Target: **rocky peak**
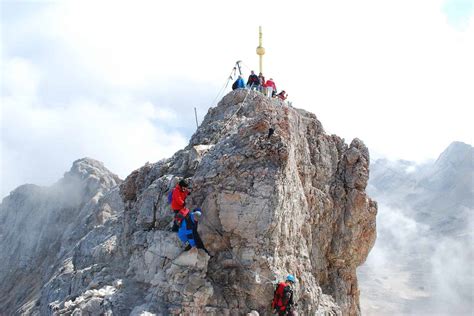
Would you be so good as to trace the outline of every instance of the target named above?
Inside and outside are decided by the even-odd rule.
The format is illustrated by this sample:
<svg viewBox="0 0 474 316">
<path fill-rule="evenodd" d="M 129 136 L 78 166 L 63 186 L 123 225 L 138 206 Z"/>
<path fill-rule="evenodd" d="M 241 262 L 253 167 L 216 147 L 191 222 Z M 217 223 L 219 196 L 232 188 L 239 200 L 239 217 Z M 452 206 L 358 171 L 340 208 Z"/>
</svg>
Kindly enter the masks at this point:
<svg viewBox="0 0 474 316">
<path fill-rule="evenodd" d="M 46 278 L 47 282 L 36 294 L 35 300 L 26 300 L 27 304 L 36 302 L 40 307 L 23 307 L 22 311 L 59 314 L 202 315 L 268 315 L 271 311 L 269 307 L 276 284 L 290 273 L 296 276 L 295 293 L 299 313 L 306 315 L 360 315 L 356 269 L 365 259 L 375 240 L 375 220 L 377 205 L 365 193 L 369 172 L 369 153 L 362 141 L 356 138 L 348 146 L 340 137 L 326 134 L 315 114 L 294 108 L 279 100 L 267 98 L 255 91 L 237 90 L 227 94 L 215 108 L 211 108 L 187 147 L 171 157 L 135 170 L 120 185 L 120 192 L 113 187 L 107 192 L 97 195 L 91 190 L 91 202 L 81 208 L 79 217 L 70 218 L 71 225 L 81 228 L 82 235 L 70 230 L 67 236 L 80 236 L 77 242 L 64 245 L 60 261 Z M 173 215 L 167 202 L 168 193 L 182 177 L 191 181 L 192 193 L 186 201 L 187 208 L 202 207 L 203 213 L 198 230 L 211 256 L 200 249 L 183 252 L 184 247 L 170 227 Z M 107 174 L 100 163 L 86 158 L 76 162 L 57 187 L 65 187 L 76 180 L 90 189 L 118 183 L 118 178 Z M 118 216 L 108 216 L 100 221 L 92 219 L 107 212 Z M 10 295 L 8 300 L 16 300 L 16 295 Z M 119 193 L 122 201 L 116 201 Z"/>
<path fill-rule="evenodd" d="M 0 278 L 3 282 L 0 286 L 0 314 L 28 314 L 31 303 L 37 300 L 45 278 L 50 277 L 53 272 L 52 268 L 61 264 L 62 259 L 73 250 L 75 244 L 96 225 L 100 224 L 115 211 L 107 204 L 108 195 L 120 182 L 119 178 L 105 168 L 101 162 L 88 158 L 84 158 L 74 162 L 69 172 L 65 173 L 64 177 L 52 186 L 45 187 L 29 184 L 20 186 L 5 197 L 0 205 L 0 234 L 1 238 L 0 247 Z M 120 203 L 110 203 L 116 211 L 120 210 Z M 99 204 L 99 200 L 105 201 Z"/>
<path fill-rule="evenodd" d="M 458 196 L 467 196 L 473 192 L 468 189 L 472 187 L 474 176 L 474 148 L 467 144 L 460 142 L 453 142 L 442 152 L 436 161 L 432 166 L 426 167 L 420 175 L 420 180 L 419 184 L 428 190 L 432 190 L 441 194 L 443 194 L 454 187 L 458 187 L 454 190 Z"/>
<path fill-rule="evenodd" d="M 190 178 L 194 192 L 188 200 L 189 207 L 202 206 L 205 216 L 200 227 L 203 240 L 214 256 L 205 268 L 205 278 L 200 277 L 196 284 L 208 293 L 198 301 L 192 298 L 198 293 L 193 291 L 162 301 L 161 306 L 174 305 L 181 313 L 243 314 L 252 309 L 264 312 L 274 289 L 272 282 L 289 273 L 295 273 L 298 279 L 299 311 L 310 314 L 323 311 L 323 292 L 333 297 L 344 314 L 356 316 L 359 312 L 355 268 L 364 261 L 375 240 L 375 226 L 376 204 L 368 198 L 364 191 L 367 184 L 369 158 L 368 151 L 362 141 L 356 139 L 348 146 L 338 136 L 325 134 L 321 124 L 314 114 L 288 106 L 281 101 L 267 98 L 258 92 L 239 90 L 227 94 L 216 108 L 211 109 L 185 149 L 176 153 L 172 158 L 148 165 L 132 173 L 120 187 L 126 206 L 125 212 L 127 241 L 143 240 L 139 249 L 135 246 L 130 264 L 140 280 L 147 280 L 147 271 L 154 271 L 154 264 L 164 264 L 163 275 L 170 276 L 172 266 L 166 267 L 167 258 L 155 257 L 157 262 L 150 266 L 140 258 L 144 247 L 150 247 L 150 238 L 166 239 L 168 226 L 172 216 L 166 203 L 166 195 L 180 177 Z M 164 277 L 158 284 L 166 299 L 169 291 L 179 290 Z M 198 277 L 190 273 L 179 282 L 184 284 Z M 152 233 L 143 233 L 153 227 L 157 229 Z M 269 137 L 269 129 L 275 130 Z"/>
<path fill-rule="evenodd" d="M 474 164 L 474 149 L 471 145 L 460 142 L 452 142 L 440 155 L 435 163 L 438 168 L 443 168 L 450 167 L 459 168 L 468 167 L 473 168 Z"/>
<path fill-rule="evenodd" d="M 80 196 L 85 202 L 99 192 L 107 190 L 121 183 L 121 181 L 118 176 L 114 174 L 105 167 L 102 162 L 89 158 L 84 158 L 74 161 L 70 170 L 64 174 L 64 176 L 54 187 L 64 195 L 64 189 L 75 193 L 79 193 Z"/>
<path fill-rule="evenodd" d="M 86 158 L 79 159 L 73 162 L 71 169 L 64 175 L 71 176 L 76 176 L 80 178 L 85 179 L 94 176 L 103 178 L 106 180 L 112 179 L 119 183 L 119 178 L 105 167 L 103 163 L 94 159 L 85 157 Z"/>
</svg>

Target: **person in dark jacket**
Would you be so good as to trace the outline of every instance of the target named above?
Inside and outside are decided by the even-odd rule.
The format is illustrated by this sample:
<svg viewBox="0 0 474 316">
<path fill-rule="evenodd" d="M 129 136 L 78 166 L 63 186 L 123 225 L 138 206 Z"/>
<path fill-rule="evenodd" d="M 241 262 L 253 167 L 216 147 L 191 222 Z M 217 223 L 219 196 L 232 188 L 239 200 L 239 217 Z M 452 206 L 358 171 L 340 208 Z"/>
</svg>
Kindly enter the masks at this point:
<svg viewBox="0 0 474 316">
<path fill-rule="evenodd" d="M 295 315 L 295 312 L 291 309 L 295 305 L 293 299 L 293 291 L 292 287 L 296 280 L 294 276 L 290 274 L 287 277 L 286 281 L 279 283 L 274 293 L 274 297 L 272 303 L 272 309 L 274 310 L 274 314 L 278 314 L 279 316 L 288 315 Z"/>
<path fill-rule="evenodd" d="M 245 84 L 244 80 L 240 74 L 237 79 L 233 84 L 232 86 L 232 90 L 241 89 L 245 88 Z"/>
<path fill-rule="evenodd" d="M 253 70 L 252 70 L 247 82 L 247 87 L 253 90 L 253 89 L 257 89 L 260 83 L 258 76 L 255 74 Z"/>
</svg>

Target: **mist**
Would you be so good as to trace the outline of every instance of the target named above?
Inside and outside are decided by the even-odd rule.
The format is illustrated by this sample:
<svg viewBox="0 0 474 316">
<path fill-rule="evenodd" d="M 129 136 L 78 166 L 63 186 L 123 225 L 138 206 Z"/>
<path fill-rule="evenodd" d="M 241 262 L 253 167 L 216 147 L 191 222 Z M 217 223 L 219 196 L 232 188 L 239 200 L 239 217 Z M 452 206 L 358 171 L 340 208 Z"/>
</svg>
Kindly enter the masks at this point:
<svg viewBox="0 0 474 316">
<path fill-rule="evenodd" d="M 472 147 L 455 141 L 444 151 L 437 160 L 422 164 L 405 161 L 398 162 L 379 160 L 371 165 L 372 173 L 368 189 L 369 195 L 378 201 L 377 230 L 377 240 L 364 265 L 357 269 L 361 291 L 361 309 L 363 315 L 472 315 L 474 308 L 474 271 L 472 263 L 474 259 L 474 219 L 473 187 L 472 176 L 473 172 Z"/>
</svg>

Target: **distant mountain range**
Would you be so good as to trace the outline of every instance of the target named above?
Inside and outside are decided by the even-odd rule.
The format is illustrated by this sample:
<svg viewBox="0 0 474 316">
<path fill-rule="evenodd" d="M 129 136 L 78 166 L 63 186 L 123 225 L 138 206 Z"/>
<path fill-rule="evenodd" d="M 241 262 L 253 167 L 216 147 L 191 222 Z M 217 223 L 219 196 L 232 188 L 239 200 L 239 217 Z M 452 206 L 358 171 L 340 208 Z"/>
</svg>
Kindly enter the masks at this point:
<svg viewBox="0 0 474 316">
<path fill-rule="evenodd" d="M 473 286 L 474 282 L 472 263 L 473 259 L 474 161 L 474 148 L 470 145 L 460 142 L 453 142 L 436 160 L 421 164 L 408 161 L 390 161 L 382 158 L 371 164 L 368 192 L 379 203 L 379 213 L 377 219 L 377 241 L 365 265 L 358 269 L 358 273 L 361 284 L 361 310 L 364 315 L 472 315 L 474 308 Z"/>
</svg>

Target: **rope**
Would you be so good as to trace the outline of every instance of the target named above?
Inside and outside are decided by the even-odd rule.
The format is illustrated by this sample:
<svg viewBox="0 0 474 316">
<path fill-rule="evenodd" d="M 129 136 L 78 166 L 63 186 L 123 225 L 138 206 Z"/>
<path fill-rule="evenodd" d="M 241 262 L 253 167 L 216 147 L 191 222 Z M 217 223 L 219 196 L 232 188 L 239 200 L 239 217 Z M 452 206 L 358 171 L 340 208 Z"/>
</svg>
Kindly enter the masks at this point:
<svg viewBox="0 0 474 316">
<path fill-rule="evenodd" d="M 225 83 L 221 89 L 216 96 L 211 105 L 212 106 L 214 105 L 217 100 L 223 92 L 228 85 L 229 81 L 232 79 L 232 75 L 235 71 L 237 69 L 234 67 L 229 76 L 225 82 Z"/>
<path fill-rule="evenodd" d="M 236 75 L 237 67 L 238 66 L 237 63 L 241 63 L 241 61 L 240 61 L 236 63 L 236 64 L 233 68 L 225 83 L 219 92 L 216 96 L 211 105 L 212 106 L 213 106 L 219 97 L 223 92 L 228 85 L 229 81 L 234 79 L 232 77 Z"/>
<path fill-rule="evenodd" d="M 214 106 L 219 97 L 221 96 L 228 85 L 229 81 L 233 79 L 233 75 L 235 75 L 237 70 L 237 66 L 238 65 L 234 66 L 223 86 L 218 93 L 211 104 L 211 106 Z M 250 91 L 254 86 L 253 84 L 248 90 L 246 95 L 242 103 L 234 114 L 228 119 L 226 125 L 225 123 L 224 128 L 228 127 L 227 126 L 228 121 L 230 121 L 239 111 L 242 107 L 245 102 Z M 241 61 L 238 62 L 244 67 L 250 70 L 251 70 L 248 66 Z"/>
<path fill-rule="evenodd" d="M 250 273 L 255 279 L 260 284 L 260 279 L 264 279 L 269 283 L 273 285 L 277 283 L 277 280 L 272 280 L 261 275 L 245 267 L 245 265 L 238 259 L 236 255 L 234 255 L 231 248 L 224 242 L 225 247 L 232 257 L 232 259 L 236 261 L 241 268 L 243 270 Z M 244 105 L 254 85 L 251 85 L 247 91 L 243 101 L 241 103 L 235 112 L 225 121 L 223 129 L 227 128 L 227 126 Z M 228 85 L 229 81 L 234 78 L 232 76 L 236 71 L 236 66 L 234 66 L 232 70 L 225 83 L 217 95 L 212 103 L 213 106 L 216 101 L 223 92 Z M 224 238 L 223 232 L 221 232 L 214 226 L 208 222 L 203 222 L 201 224 L 209 228 L 215 232 L 220 236 Z M 242 62 L 239 63 L 243 66 L 249 70 L 251 70 L 247 65 Z M 202 217 L 209 219 L 204 212 Z M 170 263 L 174 264 L 173 262 Z"/>
<path fill-rule="evenodd" d="M 246 100 L 251 90 L 252 89 L 247 89 L 247 93 L 242 102 L 239 106 L 239 107 L 234 113 L 234 114 L 229 117 L 226 121 L 224 125 L 223 129 L 225 129 L 230 121 L 240 110 L 245 103 Z"/>
<path fill-rule="evenodd" d="M 242 65 L 250 71 L 253 70 L 245 64 L 246 63 L 241 62 Z"/>
</svg>

